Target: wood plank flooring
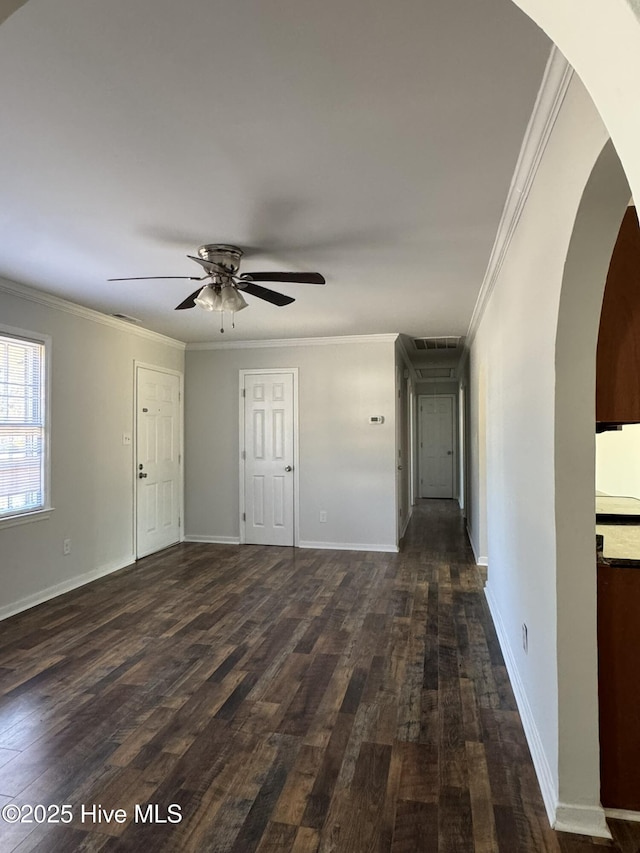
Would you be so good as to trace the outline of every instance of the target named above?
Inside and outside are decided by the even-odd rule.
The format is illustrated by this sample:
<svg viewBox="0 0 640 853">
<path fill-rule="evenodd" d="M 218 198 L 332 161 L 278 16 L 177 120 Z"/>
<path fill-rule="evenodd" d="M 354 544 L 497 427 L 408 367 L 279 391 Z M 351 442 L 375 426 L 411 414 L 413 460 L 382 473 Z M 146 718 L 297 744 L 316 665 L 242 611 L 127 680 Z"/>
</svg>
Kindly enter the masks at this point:
<svg viewBox="0 0 640 853">
<path fill-rule="evenodd" d="M 549 827 L 505 668 L 458 511 L 451 501 L 426 501 L 417 506 L 401 554 L 183 544 L 0 624 L 0 805 L 69 804 L 74 819 L 68 825 L 0 823 L 0 851 L 196 853 L 497 853 L 598 853 L 603 846 L 629 853 L 640 850 L 640 827 L 613 822 L 614 843 L 554 833 Z M 136 803 L 144 816 L 159 818 L 153 822 L 136 821 Z M 122 809 L 126 820 L 115 822 L 112 809 Z M 89 809 L 95 806 L 103 820 L 95 822 Z M 165 822 L 180 811 L 180 823 Z"/>
</svg>

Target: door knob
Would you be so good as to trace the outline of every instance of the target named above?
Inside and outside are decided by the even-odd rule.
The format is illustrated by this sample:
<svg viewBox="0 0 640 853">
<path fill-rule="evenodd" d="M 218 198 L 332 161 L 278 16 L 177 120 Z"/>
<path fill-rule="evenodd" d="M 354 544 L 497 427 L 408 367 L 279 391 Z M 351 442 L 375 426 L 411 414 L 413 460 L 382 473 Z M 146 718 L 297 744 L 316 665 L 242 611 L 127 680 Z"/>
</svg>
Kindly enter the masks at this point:
<svg viewBox="0 0 640 853">
<path fill-rule="evenodd" d="M 398 465 L 397 468 L 400 472 L 402 469 L 402 465 Z"/>
<path fill-rule="evenodd" d="M 139 476 L 140 479 L 147 478 L 148 474 L 147 473 L 139 472 L 138 476 Z"/>
<path fill-rule="evenodd" d="M 452 451 L 450 449 L 448 452 L 447 450 L 447 455 L 452 455 Z"/>
<path fill-rule="evenodd" d="M 284 470 L 287 472 L 291 472 L 292 470 L 292 466 L 288 465 L 287 465 Z"/>
</svg>

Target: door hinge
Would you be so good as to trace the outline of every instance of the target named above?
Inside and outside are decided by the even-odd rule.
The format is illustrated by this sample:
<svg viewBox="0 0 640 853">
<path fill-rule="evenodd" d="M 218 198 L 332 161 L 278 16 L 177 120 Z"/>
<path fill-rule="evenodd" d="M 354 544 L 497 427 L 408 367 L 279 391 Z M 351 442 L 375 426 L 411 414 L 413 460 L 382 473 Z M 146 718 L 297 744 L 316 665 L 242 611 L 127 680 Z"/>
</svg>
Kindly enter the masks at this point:
<svg viewBox="0 0 640 853">
<path fill-rule="evenodd" d="M 246 513 L 243 512 L 242 516 L 242 520 L 245 521 L 246 521 Z"/>
<path fill-rule="evenodd" d="M 241 458 L 242 460 L 246 460 L 246 452 L 247 451 L 243 450 L 241 452 Z"/>
<path fill-rule="evenodd" d="M 243 388 L 241 392 L 241 395 L 243 398 L 246 397 L 246 389 Z"/>
</svg>

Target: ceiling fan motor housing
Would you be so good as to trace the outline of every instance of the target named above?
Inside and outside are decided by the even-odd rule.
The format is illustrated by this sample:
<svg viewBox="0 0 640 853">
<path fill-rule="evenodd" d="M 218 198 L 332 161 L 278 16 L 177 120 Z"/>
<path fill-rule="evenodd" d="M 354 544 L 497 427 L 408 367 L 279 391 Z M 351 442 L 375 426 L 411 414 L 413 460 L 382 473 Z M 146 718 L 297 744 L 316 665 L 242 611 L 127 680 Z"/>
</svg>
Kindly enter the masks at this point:
<svg viewBox="0 0 640 853">
<path fill-rule="evenodd" d="M 243 254 L 242 250 L 235 246 L 224 244 L 206 244 L 199 247 L 198 254 L 202 259 L 214 263 L 223 268 L 232 276 L 237 274 Z"/>
</svg>

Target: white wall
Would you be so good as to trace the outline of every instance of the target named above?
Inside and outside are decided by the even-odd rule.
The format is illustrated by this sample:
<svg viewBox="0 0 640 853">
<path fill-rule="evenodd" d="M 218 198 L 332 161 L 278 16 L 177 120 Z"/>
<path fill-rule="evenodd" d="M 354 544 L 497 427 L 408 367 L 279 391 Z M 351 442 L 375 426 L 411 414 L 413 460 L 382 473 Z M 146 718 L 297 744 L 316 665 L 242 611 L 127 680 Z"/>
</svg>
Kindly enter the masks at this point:
<svg viewBox="0 0 640 853">
<path fill-rule="evenodd" d="M 601 433 L 596 436 L 596 489 L 611 495 L 630 496 L 640 498 L 640 424 L 628 424 L 623 426 L 621 430 L 614 430 Z"/>
<path fill-rule="evenodd" d="M 595 559 L 592 548 L 583 576 L 576 576 L 576 566 L 560 549 L 554 532 L 562 526 L 564 506 L 556 507 L 556 476 L 564 477 L 566 466 L 557 460 L 557 443 L 569 458 L 572 449 L 564 447 L 564 434 L 556 435 L 556 335 L 564 268 L 581 197 L 594 164 L 608 137 L 605 128 L 578 78 L 573 77 L 486 309 L 470 348 L 470 399 L 472 423 L 470 453 L 472 462 L 470 530 L 477 553 L 488 555 L 489 571 L 487 593 L 518 700 L 548 810 L 557 815 L 561 801 L 565 816 L 572 807 L 596 828 L 600 820 L 595 643 Z M 573 629 L 584 641 L 580 659 L 565 633 Z M 574 592 L 575 610 L 569 610 L 567 582 L 580 585 Z M 523 622 L 528 626 L 529 648 L 525 655 L 521 640 Z M 571 341 L 570 323 L 563 328 L 563 335 Z M 560 635 L 571 653 L 560 648 Z M 593 449 L 590 470 L 593 484 Z M 569 406 L 564 418 L 572 417 Z M 573 731 L 568 720 L 573 713 Z"/>
<path fill-rule="evenodd" d="M 133 367 L 135 359 L 182 371 L 185 347 L 160 336 L 140 336 L 124 323 L 98 322 L 99 315 L 52 300 L 33 292 L 25 298 L 18 295 L 18 289 L 0 281 L 0 323 L 51 336 L 51 439 L 52 505 L 56 508 L 49 519 L 0 529 L 0 618 L 133 561 L 133 471 L 132 446 L 122 445 L 122 432 L 133 432 Z M 65 557 L 62 552 L 64 538 L 72 539 L 72 552 Z"/>
<path fill-rule="evenodd" d="M 396 549 L 395 468 L 395 358 L 394 335 L 381 341 L 374 338 L 367 342 L 273 347 L 187 350 L 185 389 L 186 491 L 186 536 L 199 540 L 237 541 L 239 534 L 239 439 L 238 378 L 240 369 L 288 367 L 299 368 L 299 410 L 300 542 L 387 549 Z M 369 415 L 384 415 L 385 423 L 377 427 L 368 423 Z M 319 523 L 319 510 L 328 510 L 328 523 Z"/>
</svg>

